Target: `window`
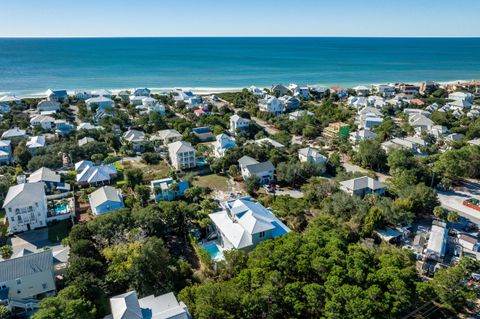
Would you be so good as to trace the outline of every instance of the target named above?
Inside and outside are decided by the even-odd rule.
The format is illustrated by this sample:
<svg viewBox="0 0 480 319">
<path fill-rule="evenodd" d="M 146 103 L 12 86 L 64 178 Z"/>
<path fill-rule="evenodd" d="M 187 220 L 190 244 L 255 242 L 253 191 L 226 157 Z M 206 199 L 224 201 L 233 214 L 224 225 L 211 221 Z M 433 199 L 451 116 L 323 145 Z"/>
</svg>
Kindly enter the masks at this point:
<svg viewBox="0 0 480 319">
<path fill-rule="evenodd" d="M 47 284 L 46 283 L 42 283 L 42 288 L 45 289 L 47 288 Z"/>
<path fill-rule="evenodd" d="M 31 206 L 29 206 L 28 209 L 29 212 L 32 212 L 33 211 L 33 207 Z"/>
<path fill-rule="evenodd" d="M 15 221 L 15 220 L 13 216 L 11 218 L 12 223 L 13 222 Z"/>
<path fill-rule="evenodd" d="M 259 238 L 264 238 L 265 236 L 265 232 L 263 231 L 259 233 Z"/>
<path fill-rule="evenodd" d="M 10 207 L 8 208 L 9 212 L 12 212 L 12 208 Z"/>
<path fill-rule="evenodd" d="M 22 279 L 18 278 L 16 280 L 17 285 L 20 285 L 21 284 L 21 280 Z"/>
</svg>

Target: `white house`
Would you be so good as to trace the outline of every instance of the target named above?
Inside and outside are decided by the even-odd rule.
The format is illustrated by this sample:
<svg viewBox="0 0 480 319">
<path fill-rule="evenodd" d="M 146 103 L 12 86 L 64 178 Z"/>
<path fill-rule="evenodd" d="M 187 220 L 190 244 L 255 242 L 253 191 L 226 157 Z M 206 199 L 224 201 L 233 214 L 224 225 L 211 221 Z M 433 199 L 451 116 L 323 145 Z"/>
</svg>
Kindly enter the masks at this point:
<svg viewBox="0 0 480 319">
<path fill-rule="evenodd" d="M 97 216 L 105 214 L 119 209 L 124 208 L 123 197 L 120 191 L 113 187 L 109 186 L 104 186 L 92 192 L 88 197 L 91 209 L 93 214 Z"/>
<path fill-rule="evenodd" d="M 362 86 L 357 86 L 353 88 L 357 95 L 364 96 L 368 95 L 370 91 L 370 88 L 366 86 L 364 86 L 360 85 Z"/>
<path fill-rule="evenodd" d="M 97 126 L 90 123 L 80 123 L 77 127 L 77 131 L 84 130 L 100 130 L 104 128 L 101 126 Z"/>
<path fill-rule="evenodd" d="M 23 300 L 30 300 L 34 304 L 43 296 L 53 296 L 56 290 L 54 275 L 54 257 L 51 249 L 42 251 L 26 253 L 19 256 L 14 256 L 10 259 L 0 261 L 0 302 L 7 303 L 13 299 L 23 303 Z"/>
<path fill-rule="evenodd" d="M 30 151 L 34 156 L 37 151 L 37 150 L 45 147 L 46 145 L 46 140 L 45 136 L 41 135 L 37 136 L 33 136 L 27 141 L 26 146 Z"/>
<path fill-rule="evenodd" d="M 113 107 L 113 102 L 110 98 L 103 96 L 99 96 L 97 97 L 93 97 L 86 100 L 85 102 L 88 109 L 91 110 L 96 106 L 96 107 L 106 109 L 104 108 L 109 108 Z"/>
<path fill-rule="evenodd" d="M 369 102 L 367 98 L 362 96 L 350 96 L 347 100 L 348 105 L 354 108 L 359 109 L 363 107 L 365 107 L 369 105 Z"/>
<path fill-rule="evenodd" d="M 187 169 L 193 168 L 197 166 L 196 159 L 196 151 L 189 142 L 182 141 L 179 141 L 168 144 L 168 148 L 170 161 L 173 167 L 178 170 Z"/>
<path fill-rule="evenodd" d="M 237 133 L 237 132 L 248 128 L 250 124 L 250 120 L 248 119 L 243 118 L 235 114 L 231 116 L 229 120 L 230 124 L 230 133 L 234 134 L 235 136 Z"/>
<path fill-rule="evenodd" d="M 8 192 L 3 205 L 9 225 L 9 231 L 13 233 L 21 232 L 47 226 L 47 211 L 48 213 L 47 201 L 45 191 L 45 184 L 40 182 L 41 183 L 25 183 L 16 185 L 9 188 Z"/>
<path fill-rule="evenodd" d="M 46 96 L 47 100 L 56 102 L 63 103 L 68 100 L 68 95 L 66 90 L 56 90 L 54 91 L 50 89 L 49 88 L 46 92 Z"/>
<path fill-rule="evenodd" d="M 136 152 L 144 150 L 143 149 L 145 141 L 146 143 L 145 133 L 141 131 L 132 129 L 130 129 L 123 134 L 122 138 L 122 142 L 126 145 L 131 146 L 132 150 Z"/>
<path fill-rule="evenodd" d="M 75 92 L 74 90 L 74 95 L 75 99 L 79 100 L 84 101 L 92 97 L 91 93 L 90 91 L 80 90 L 76 90 Z"/>
<path fill-rule="evenodd" d="M 130 100 L 130 104 L 132 104 L 134 106 L 142 105 L 143 101 L 143 99 L 146 97 L 142 96 L 131 95 L 129 99 Z"/>
<path fill-rule="evenodd" d="M 243 179 L 246 180 L 252 176 L 257 176 L 259 179 L 261 184 L 268 184 L 274 181 L 274 173 L 275 169 L 273 165 L 270 161 L 260 163 L 254 159 L 248 156 L 244 156 L 238 160 L 238 161 Z"/>
<path fill-rule="evenodd" d="M 60 103 L 53 101 L 45 100 L 41 100 L 37 105 L 37 111 L 40 112 L 56 112 L 60 111 Z"/>
<path fill-rule="evenodd" d="M 221 250 L 228 250 L 235 249 L 250 250 L 260 242 L 290 233 L 290 229 L 275 216 L 271 211 L 249 197 L 242 197 L 240 198 L 228 201 L 222 203 L 222 211 L 210 214 L 209 217 L 212 221 L 214 225 L 214 231 L 217 237 L 217 243 Z"/>
<path fill-rule="evenodd" d="M 136 96 L 143 96 L 147 97 L 150 96 L 151 92 L 151 90 L 147 88 L 138 88 L 133 90 L 133 95 Z"/>
<path fill-rule="evenodd" d="M 55 120 L 54 118 L 50 116 L 41 115 L 37 115 L 33 117 L 32 117 L 30 121 L 30 123 L 33 128 L 38 127 L 36 128 L 41 128 L 45 130 L 50 130 L 54 127 Z"/>
<path fill-rule="evenodd" d="M 311 117 L 314 115 L 312 112 L 305 110 L 299 110 L 297 111 L 296 111 L 289 113 L 289 119 L 292 120 L 298 120 L 302 118 Z"/>
<path fill-rule="evenodd" d="M 152 295 L 139 299 L 135 291 L 132 291 L 116 296 L 110 299 L 110 306 L 112 314 L 105 317 L 104 319 L 191 319 L 191 316 L 186 305 L 182 301 L 178 302 L 175 296 L 172 292 L 163 295 L 157 296 Z"/>
<path fill-rule="evenodd" d="M 448 228 L 446 227 L 446 223 L 442 222 L 435 221 L 433 224 L 430 232 L 426 250 L 425 251 L 426 255 L 431 259 L 439 261 L 442 261 L 445 256 L 446 252 L 448 236 Z"/>
<path fill-rule="evenodd" d="M 14 95 L 6 95 L 1 97 L 0 98 L 0 104 L 4 103 L 11 104 L 20 104 L 22 100 L 16 96 Z"/>
<path fill-rule="evenodd" d="M 112 93 L 111 91 L 104 89 L 99 89 L 91 92 L 91 96 L 94 98 L 101 97 L 105 97 L 111 99 Z"/>
<path fill-rule="evenodd" d="M 264 98 L 258 101 L 260 111 L 271 113 L 277 115 L 282 114 L 285 110 L 285 106 L 282 102 L 282 101 L 275 97 L 276 96 L 266 95 Z"/>
<path fill-rule="evenodd" d="M 309 99 L 310 93 L 308 86 L 304 85 L 300 85 L 294 84 L 293 83 L 289 85 L 288 89 L 292 92 L 293 96 L 297 96 L 302 98 L 306 100 L 307 99 Z"/>
<path fill-rule="evenodd" d="M 309 162 L 311 163 L 324 165 L 324 169 L 327 162 L 327 158 L 323 155 L 321 154 L 319 150 L 311 147 L 307 147 L 298 150 L 298 155 L 300 162 Z"/>
<path fill-rule="evenodd" d="M 411 114 L 410 113 L 408 122 L 415 130 L 415 131 L 419 133 L 424 132 L 430 132 L 435 124 L 431 119 L 426 116 L 422 114 L 416 113 L 418 114 Z"/>
<path fill-rule="evenodd" d="M 422 147 L 426 147 L 427 143 L 422 139 L 418 137 L 413 137 L 409 136 L 404 138 L 394 138 L 388 141 L 382 143 L 381 146 L 387 153 L 393 150 L 398 149 L 406 149 L 411 150 L 415 154 L 420 154 L 422 153 L 420 149 Z"/>
<path fill-rule="evenodd" d="M 374 179 L 367 176 L 356 178 L 340 182 L 340 189 L 350 195 L 363 196 L 367 194 L 375 194 L 384 195 L 386 188 L 384 184 Z"/>
<path fill-rule="evenodd" d="M 77 143 L 79 147 L 81 147 L 91 142 L 95 142 L 95 139 L 87 136 L 81 139 L 79 139 Z"/>
<path fill-rule="evenodd" d="M 214 152 L 215 157 L 220 158 L 224 156 L 227 150 L 234 148 L 236 145 L 235 139 L 225 134 L 220 134 L 216 136 L 216 140 L 213 144 Z"/>
<path fill-rule="evenodd" d="M 362 141 L 375 139 L 379 136 L 376 133 L 368 129 L 360 129 L 360 130 L 353 132 L 350 133 L 350 140 L 353 144 L 357 144 Z"/>
<path fill-rule="evenodd" d="M 478 238 L 471 235 L 467 233 L 463 233 L 458 235 L 458 244 L 465 249 L 472 251 L 478 251 L 479 249 L 479 242 Z"/>
<path fill-rule="evenodd" d="M 2 139 L 7 140 L 23 139 L 26 138 L 26 131 L 18 128 L 19 127 L 15 127 L 13 128 L 8 130 L 3 133 L 1 137 Z"/>
<path fill-rule="evenodd" d="M 256 140 L 247 142 L 249 143 L 253 143 L 252 142 L 260 146 L 267 146 L 276 148 L 280 150 L 284 150 L 286 146 L 268 137 L 265 138 L 263 138 Z"/>
<path fill-rule="evenodd" d="M 159 131 L 154 135 L 149 138 L 152 141 L 161 141 L 162 144 L 165 145 L 182 140 L 182 134 L 180 134 L 177 130 L 173 129 L 167 129 Z"/>
<path fill-rule="evenodd" d="M 263 98 L 265 94 L 264 90 L 255 86 L 251 86 L 248 90 L 253 94 L 258 97 Z"/>
</svg>

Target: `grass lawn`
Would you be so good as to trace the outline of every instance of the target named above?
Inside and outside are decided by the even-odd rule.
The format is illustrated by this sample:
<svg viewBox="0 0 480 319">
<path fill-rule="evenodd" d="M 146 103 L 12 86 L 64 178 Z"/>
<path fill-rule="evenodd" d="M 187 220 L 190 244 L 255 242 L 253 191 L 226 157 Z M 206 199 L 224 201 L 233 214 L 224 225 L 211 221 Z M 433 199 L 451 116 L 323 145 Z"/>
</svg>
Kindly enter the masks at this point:
<svg viewBox="0 0 480 319">
<path fill-rule="evenodd" d="M 209 174 L 211 175 L 200 176 L 196 176 L 194 182 L 193 180 L 193 185 L 196 186 L 203 187 L 207 187 L 214 190 L 224 191 L 226 192 L 230 191 L 230 188 L 228 184 L 228 178 L 224 176 L 220 176 L 215 174 Z"/>
<path fill-rule="evenodd" d="M 131 168 L 139 168 L 143 171 L 144 175 L 144 181 L 147 182 L 157 179 L 168 177 L 170 176 L 170 169 L 166 162 L 162 160 L 157 164 L 152 164 L 152 165 L 144 163 L 139 160 L 135 161 L 116 162 L 116 166 L 117 165 L 123 170 Z"/>
<path fill-rule="evenodd" d="M 48 225 L 48 240 L 53 243 L 55 243 L 59 242 L 63 239 L 68 236 L 70 228 L 71 228 L 71 221 L 72 220 L 68 219 L 67 220 L 59 221 L 52 223 Z"/>
</svg>

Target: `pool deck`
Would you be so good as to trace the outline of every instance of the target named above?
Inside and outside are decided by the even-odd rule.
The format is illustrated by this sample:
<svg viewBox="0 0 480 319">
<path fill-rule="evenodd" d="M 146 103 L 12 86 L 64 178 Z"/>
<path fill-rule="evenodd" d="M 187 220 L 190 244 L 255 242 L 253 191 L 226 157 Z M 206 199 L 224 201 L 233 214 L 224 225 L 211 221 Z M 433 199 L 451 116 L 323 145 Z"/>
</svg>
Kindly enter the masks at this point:
<svg viewBox="0 0 480 319">
<path fill-rule="evenodd" d="M 225 260 L 225 258 L 223 254 L 223 250 L 224 251 L 220 245 L 218 245 L 217 241 L 213 240 L 209 241 L 200 243 L 200 246 L 206 250 L 210 255 L 213 261 L 220 261 Z M 212 256 L 208 250 L 205 248 L 210 245 L 216 245 L 217 248 L 220 253 L 220 256 Z"/>
</svg>

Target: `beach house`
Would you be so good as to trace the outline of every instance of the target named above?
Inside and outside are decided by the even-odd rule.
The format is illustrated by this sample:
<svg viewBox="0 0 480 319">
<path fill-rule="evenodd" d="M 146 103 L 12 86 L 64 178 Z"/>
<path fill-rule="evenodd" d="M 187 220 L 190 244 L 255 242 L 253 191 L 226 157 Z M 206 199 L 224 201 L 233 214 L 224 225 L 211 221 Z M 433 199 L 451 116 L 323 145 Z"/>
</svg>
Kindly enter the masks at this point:
<svg viewBox="0 0 480 319">
<path fill-rule="evenodd" d="M 434 221 L 432 225 L 426 249 L 425 248 L 425 253 L 429 259 L 441 262 L 445 256 L 447 249 L 448 233 L 448 229 L 446 223 L 438 221 Z"/>
<path fill-rule="evenodd" d="M 354 144 L 357 144 L 362 141 L 366 140 L 370 140 L 378 138 L 378 135 L 374 132 L 368 129 L 361 129 L 354 132 L 351 132 L 349 137 L 350 141 Z"/>
<path fill-rule="evenodd" d="M 61 108 L 60 103 L 56 102 L 57 101 L 41 100 L 37 105 L 37 111 L 41 113 L 44 112 L 56 112 L 60 111 Z"/>
<path fill-rule="evenodd" d="M 16 307 L 25 308 L 30 304 L 34 308 L 40 298 L 54 295 L 56 291 L 54 276 L 54 259 L 52 249 L 36 252 L 28 251 L 24 254 L 0 261 L 0 303 Z"/>
<path fill-rule="evenodd" d="M 259 100 L 258 102 L 260 111 L 274 114 L 275 115 L 283 114 L 285 110 L 285 106 L 283 102 L 278 98 L 274 96 L 270 95 L 266 95 L 264 98 Z"/>
<path fill-rule="evenodd" d="M 12 141 L 24 139 L 27 137 L 26 132 L 27 131 L 17 128 L 19 127 L 14 127 L 14 128 L 7 130 L 2 134 L 1 138 L 4 140 L 14 140 Z"/>
<path fill-rule="evenodd" d="M 250 124 L 250 120 L 239 116 L 236 113 L 229 118 L 230 127 L 229 131 L 234 135 L 244 130 L 248 129 L 248 128 Z"/>
<path fill-rule="evenodd" d="M 122 135 L 122 142 L 123 144 L 128 146 L 135 152 L 142 152 L 144 149 L 145 145 L 147 141 L 145 135 L 145 133 L 141 131 L 133 129 L 131 129 L 127 131 Z"/>
<path fill-rule="evenodd" d="M 104 109 L 113 107 L 113 102 L 110 97 L 101 96 L 97 96 L 99 97 L 94 97 L 90 98 L 85 101 L 87 108 L 89 111 L 93 111 L 95 107 L 98 108 Z"/>
<path fill-rule="evenodd" d="M 151 181 L 151 189 L 154 196 L 156 202 L 165 201 L 170 201 L 175 200 L 178 196 L 183 196 L 185 192 L 189 187 L 188 181 L 175 181 L 172 177 L 166 178 Z"/>
<path fill-rule="evenodd" d="M 384 184 L 374 179 L 367 176 L 356 178 L 340 182 L 340 189 L 348 194 L 362 197 L 368 194 L 373 194 L 384 195 L 386 188 Z"/>
<path fill-rule="evenodd" d="M 216 140 L 213 144 L 214 152 L 214 154 L 216 158 L 220 158 L 224 156 L 227 150 L 232 149 L 236 147 L 236 143 L 235 139 L 225 134 L 220 134 L 216 136 Z"/>
<path fill-rule="evenodd" d="M 210 214 L 209 217 L 213 224 L 213 232 L 216 238 L 216 244 L 223 250 L 240 249 L 248 251 L 252 249 L 259 243 L 269 239 L 284 235 L 290 232 L 290 229 L 282 222 L 268 209 L 248 196 L 223 202 L 221 205 L 223 209 L 222 211 Z"/>
<path fill-rule="evenodd" d="M 110 186 L 104 186 L 91 193 L 88 197 L 90 205 L 91 210 L 94 215 L 102 215 L 119 209 L 124 208 L 123 197 L 120 190 Z"/>
<path fill-rule="evenodd" d="M 41 115 L 37 115 L 33 117 L 32 117 L 30 121 L 32 128 L 40 128 L 47 131 L 51 130 L 54 126 L 55 120 L 54 118 L 50 116 Z"/>
<path fill-rule="evenodd" d="M 39 149 L 41 149 L 45 147 L 46 145 L 46 139 L 44 135 L 40 135 L 38 136 L 33 136 L 27 141 L 26 146 L 30 151 L 32 155 L 35 155 Z"/>
<path fill-rule="evenodd" d="M 68 95 L 66 90 L 55 90 L 48 89 L 45 94 L 48 101 L 63 103 L 67 101 L 68 101 Z"/>
<path fill-rule="evenodd" d="M 76 178 L 77 183 L 81 186 L 95 186 L 109 184 L 117 175 L 117 168 L 113 165 L 94 165 L 92 161 L 83 160 L 75 164 Z"/>
<path fill-rule="evenodd" d="M 370 88 L 366 86 L 361 85 L 359 86 L 355 86 L 353 89 L 357 95 L 362 96 L 367 96 L 370 92 Z"/>
<path fill-rule="evenodd" d="M 172 292 L 158 296 L 150 295 L 143 298 L 139 299 L 135 291 L 132 291 L 110 298 L 110 306 L 112 314 L 108 315 L 103 319 L 191 319 L 191 316 L 186 305 L 182 302 L 177 300 L 175 296 Z"/>
<path fill-rule="evenodd" d="M 271 90 L 272 93 L 276 96 L 282 96 L 288 93 L 289 91 L 289 89 L 285 87 L 285 86 L 281 84 L 276 84 L 278 85 L 273 86 Z"/>
<path fill-rule="evenodd" d="M 182 141 L 178 141 L 173 143 L 168 144 L 168 150 L 170 162 L 173 167 L 177 170 L 189 169 L 197 166 L 196 159 L 196 151 L 189 142 Z"/>
<path fill-rule="evenodd" d="M 209 127 L 205 126 L 204 127 L 192 128 L 192 133 L 198 138 L 200 142 L 206 142 L 214 140 L 214 137 L 212 132 Z"/>
<path fill-rule="evenodd" d="M 156 141 L 160 141 L 161 145 L 166 145 L 174 142 L 181 141 L 183 137 L 182 136 L 177 130 L 173 129 L 165 129 L 167 130 L 162 130 L 157 132 L 157 133 L 150 137 L 150 140 L 155 142 Z"/>
<path fill-rule="evenodd" d="M 260 184 L 269 184 L 274 181 L 274 173 L 275 169 L 273 165 L 270 161 L 262 162 L 261 163 L 251 157 L 247 156 L 242 156 L 238 161 L 243 179 L 244 181 L 253 176 L 257 176 L 259 178 Z"/>
<path fill-rule="evenodd" d="M 47 215 L 48 209 L 44 183 L 39 182 L 37 183 L 23 183 L 10 187 L 4 201 L 3 206 L 9 226 L 9 232 L 14 233 L 21 232 L 47 226 Z"/>
<path fill-rule="evenodd" d="M 301 163 L 302 162 L 307 162 L 324 166 L 324 169 L 327 162 L 327 157 L 320 153 L 318 149 L 310 147 L 305 147 L 307 148 L 302 148 L 298 150 L 298 157 Z"/>
<path fill-rule="evenodd" d="M 112 92 L 110 90 L 102 89 L 96 89 L 98 90 L 93 90 L 91 93 L 91 95 L 93 98 L 104 97 L 111 99 L 112 95 Z"/>
</svg>

